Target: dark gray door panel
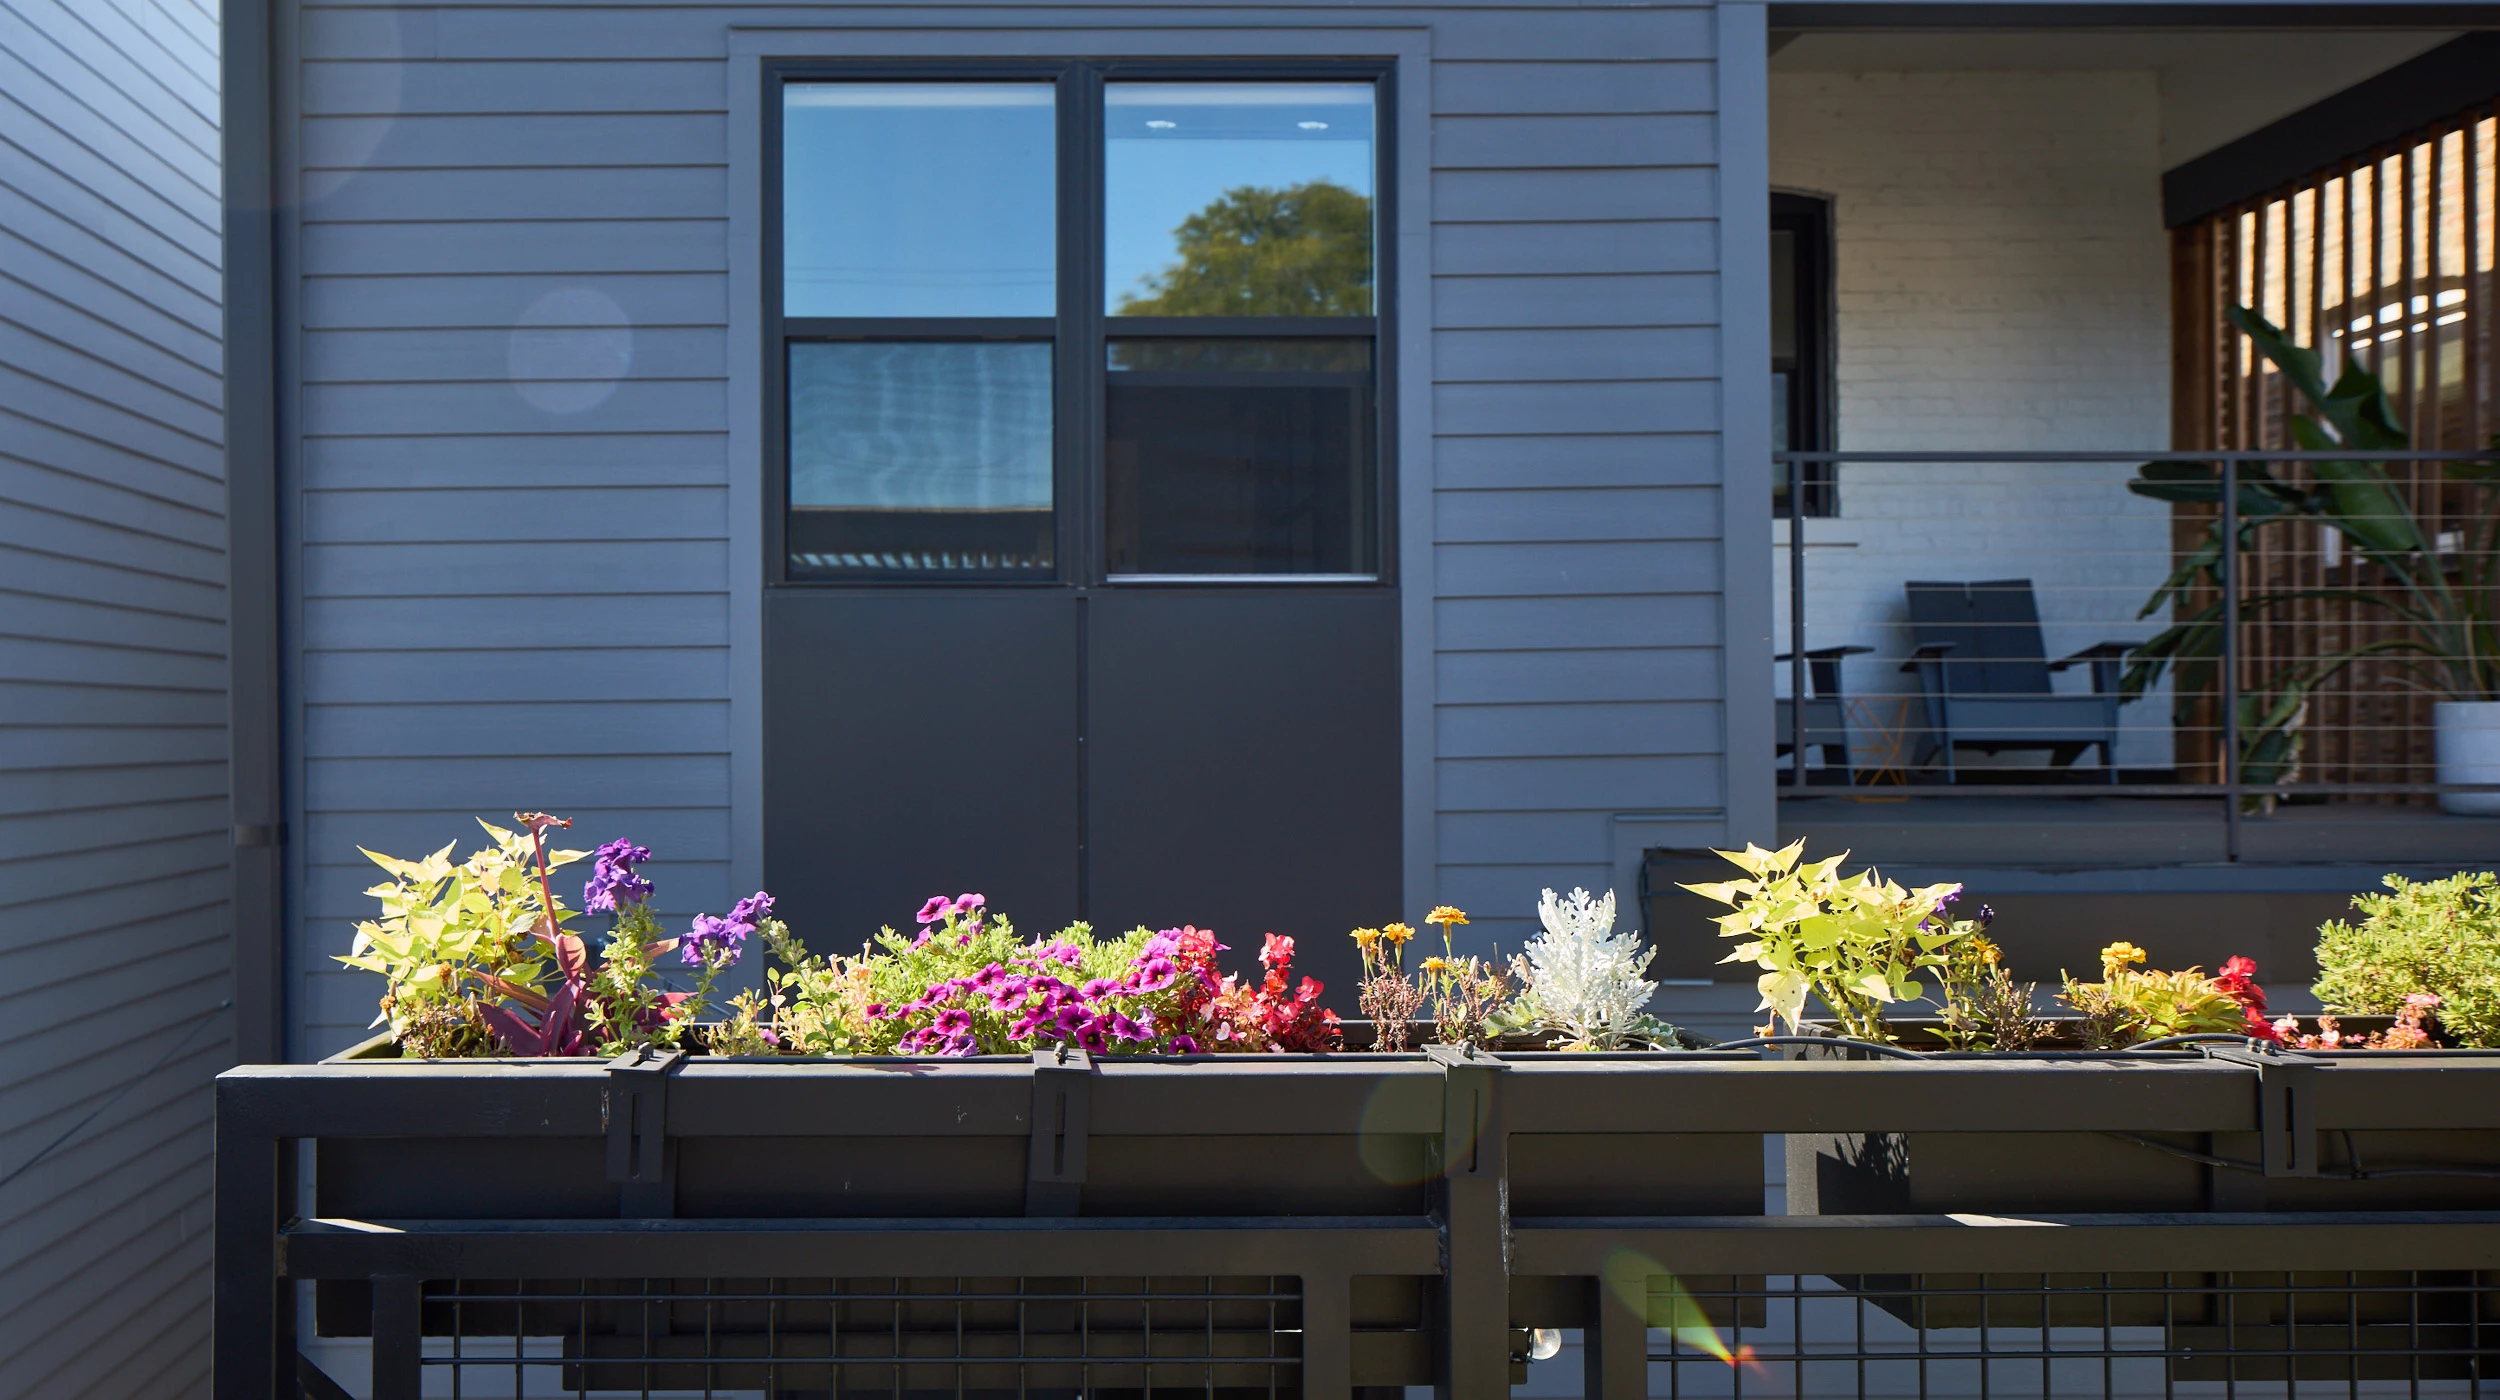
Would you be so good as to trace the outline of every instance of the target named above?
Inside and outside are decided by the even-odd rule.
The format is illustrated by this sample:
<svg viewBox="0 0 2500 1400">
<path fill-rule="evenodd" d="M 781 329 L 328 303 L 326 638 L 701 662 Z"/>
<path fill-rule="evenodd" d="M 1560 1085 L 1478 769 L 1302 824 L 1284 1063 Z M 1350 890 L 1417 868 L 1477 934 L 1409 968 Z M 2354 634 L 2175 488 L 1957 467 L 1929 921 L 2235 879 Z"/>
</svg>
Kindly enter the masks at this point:
<svg viewBox="0 0 2500 1400">
<path fill-rule="evenodd" d="M 1297 938 L 1297 970 L 1322 979 L 1330 1006 L 1352 1012 L 1358 963 L 1346 930 L 1419 914 L 1401 908 L 1401 799 L 1397 597 L 1389 590 L 1334 593 L 1238 588 L 1227 590 L 1106 590 L 1093 594 L 1088 628 L 1090 909 L 1099 930 L 1194 923 L 1213 928 L 1232 949 L 1225 966 L 1251 969 L 1263 931 Z"/>
<path fill-rule="evenodd" d="M 1078 655 L 1074 596 L 1064 590 L 931 592 L 773 590 L 765 600 L 765 855 L 767 880 L 793 930 L 817 952 L 850 950 L 883 923 L 905 928 L 928 895 L 979 891 L 1027 932 L 1055 929 L 1078 916 Z"/>
</svg>

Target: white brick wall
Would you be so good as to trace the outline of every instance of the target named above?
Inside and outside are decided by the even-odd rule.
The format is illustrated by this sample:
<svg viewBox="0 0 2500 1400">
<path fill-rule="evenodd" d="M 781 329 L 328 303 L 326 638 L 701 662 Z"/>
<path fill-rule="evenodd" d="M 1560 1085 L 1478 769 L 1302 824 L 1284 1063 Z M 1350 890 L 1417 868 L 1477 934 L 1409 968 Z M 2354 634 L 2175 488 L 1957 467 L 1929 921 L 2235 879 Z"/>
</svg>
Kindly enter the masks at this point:
<svg viewBox="0 0 2500 1400">
<path fill-rule="evenodd" d="M 1774 185 L 1835 200 L 1840 446 L 1846 450 L 2133 450 L 2167 446 L 2169 418 L 2167 247 L 2159 209 L 2159 89 L 2153 72 L 1773 73 L 1771 81 L 1771 166 Z M 2052 658 L 2106 640 L 2140 640 L 2160 625 L 2133 616 L 2168 568 L 2167 509 L 2123 492 L 2131 467 L 2118 466 L 1844 466 L 1840 518 L 1808 521 L 1808 645 L 1873 644 L 1879 652 L 1844 663 L 1844 685 L 1859 696 L 1916 690 L 1902 674 L 1904 580 L 2034 579 Z M 2167 703 L 2157 696 L 2124 711 L 2123 766 L 2168 763 Z M 1787 649 L 1787 557 L 1779 552 L 1777 649 Z M 2081 669 L 2058 678 L 2060 689 L 2089 690 Z"/>
</svg>

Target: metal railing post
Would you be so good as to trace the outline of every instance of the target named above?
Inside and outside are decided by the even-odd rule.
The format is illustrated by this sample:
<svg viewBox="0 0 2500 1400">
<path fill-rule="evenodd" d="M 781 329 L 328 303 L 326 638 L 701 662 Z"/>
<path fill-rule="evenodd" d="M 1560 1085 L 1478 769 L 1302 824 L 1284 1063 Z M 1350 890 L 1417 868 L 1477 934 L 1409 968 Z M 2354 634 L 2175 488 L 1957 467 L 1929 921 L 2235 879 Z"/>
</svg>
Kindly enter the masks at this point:
<svg viewBox="0 0 2500 1400">
<path fill-rule="evenodd" d="M 2236 862 L 2240 858 L 2241 786 L 2242 774 L 2239 752 L 2238 698 L 2239 614 L 2236 481 L 2238 458 L 2226 454 L 2220 461 L 2221 592 L 2222 622 L 2220 690 L 2222 721 L 2219 776 L 2225 789 L 2225 841 L 2227 862 Z"/>
<path fill-rule="evenodd" d="M 1787 462 L 1790 595 L 1791 743 L 1791 786 L 1802 789 L 1805 784 L 1806 718 L 1808 666 L 1805 650 L 1805 625 L 1803 615 L 1804 559 L 1803 463 L 1792 455 Z"/>
</svg>

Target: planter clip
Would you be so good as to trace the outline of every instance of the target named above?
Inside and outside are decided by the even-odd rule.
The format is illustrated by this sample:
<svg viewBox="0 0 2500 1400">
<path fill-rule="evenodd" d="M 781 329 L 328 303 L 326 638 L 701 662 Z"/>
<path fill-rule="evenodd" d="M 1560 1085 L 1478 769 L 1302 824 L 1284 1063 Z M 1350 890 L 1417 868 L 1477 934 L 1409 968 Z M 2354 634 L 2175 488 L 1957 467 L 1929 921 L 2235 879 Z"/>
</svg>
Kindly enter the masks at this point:
<svg viewBox="0 0 2500 1400">
<path fill-rule="evenodd" d="M 1505 1176 L 1505 1132 L 1498 1113 L 1497 1076 L 1509 1068 L 1498 1058 L 1471 1045 L 1432 1044 L 1424 1047 L 1427 1058 L 1444 1070 L 1444 1109 L 1441 1142 L 1441 1174 L 1449 1178 L 1497 1180 Z"/>
<path fill-rule="evenodd" d="M 1086 1143 L 1094 1065 L 1084 1048 L 1061 1045 L 1033 1053 L 1031 1133 L 1025 1213 L 1029 1217 L 1071 1217 L 1077 1215 L 1086 1169 Z"/>
<path fill-rule="evenodd" d="M 666 1092 L 669 1078 L 686 1063 L 683 1050 L 652 1051 L 649 1047 L 635 1047 L 608 1061 L 602 1095 L 602 1115 L 607 1145 L 606 1178 L 620 1186 L 620 1215 L 625 1218 L 671 1218 L 674 1213 L 673 1163 L 666 1136 Z"/>
<path fill-rule="evenodd" d="M 2225 1044 L 2199 1046 L 2206 1057 L 2254 1069 L 2257 1075 L 2259 1139 L 2263 1175 L 2269 1178 L 2313 1178 L 2319 1176 L 2319 1134 L 2315 1117 L 2315 1078 L 2324 1067 L 2249 1045 Z"/>
</svg>

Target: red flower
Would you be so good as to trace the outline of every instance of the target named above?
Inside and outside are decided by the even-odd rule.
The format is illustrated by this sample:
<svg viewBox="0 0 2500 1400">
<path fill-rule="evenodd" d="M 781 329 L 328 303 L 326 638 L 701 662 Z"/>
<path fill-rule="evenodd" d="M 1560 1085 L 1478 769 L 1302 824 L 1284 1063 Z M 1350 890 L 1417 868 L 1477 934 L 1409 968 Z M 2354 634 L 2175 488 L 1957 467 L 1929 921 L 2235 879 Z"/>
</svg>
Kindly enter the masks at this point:
<svg viewBox="0 0 2500 1400">
<path fill-rule="evenodd" d="M 2260 1018 L 2254 1014 L 2266 1010 L 2266 996 L 2256 982 L 2257 966 L 2252 959 L 2242 956 L 2233 956 L 2225 961 L 2220 971 L 2212 980 L 2215 987 L 2241 1004 L 2251 1015 L 2252 1025 Z"/>
</svg>

